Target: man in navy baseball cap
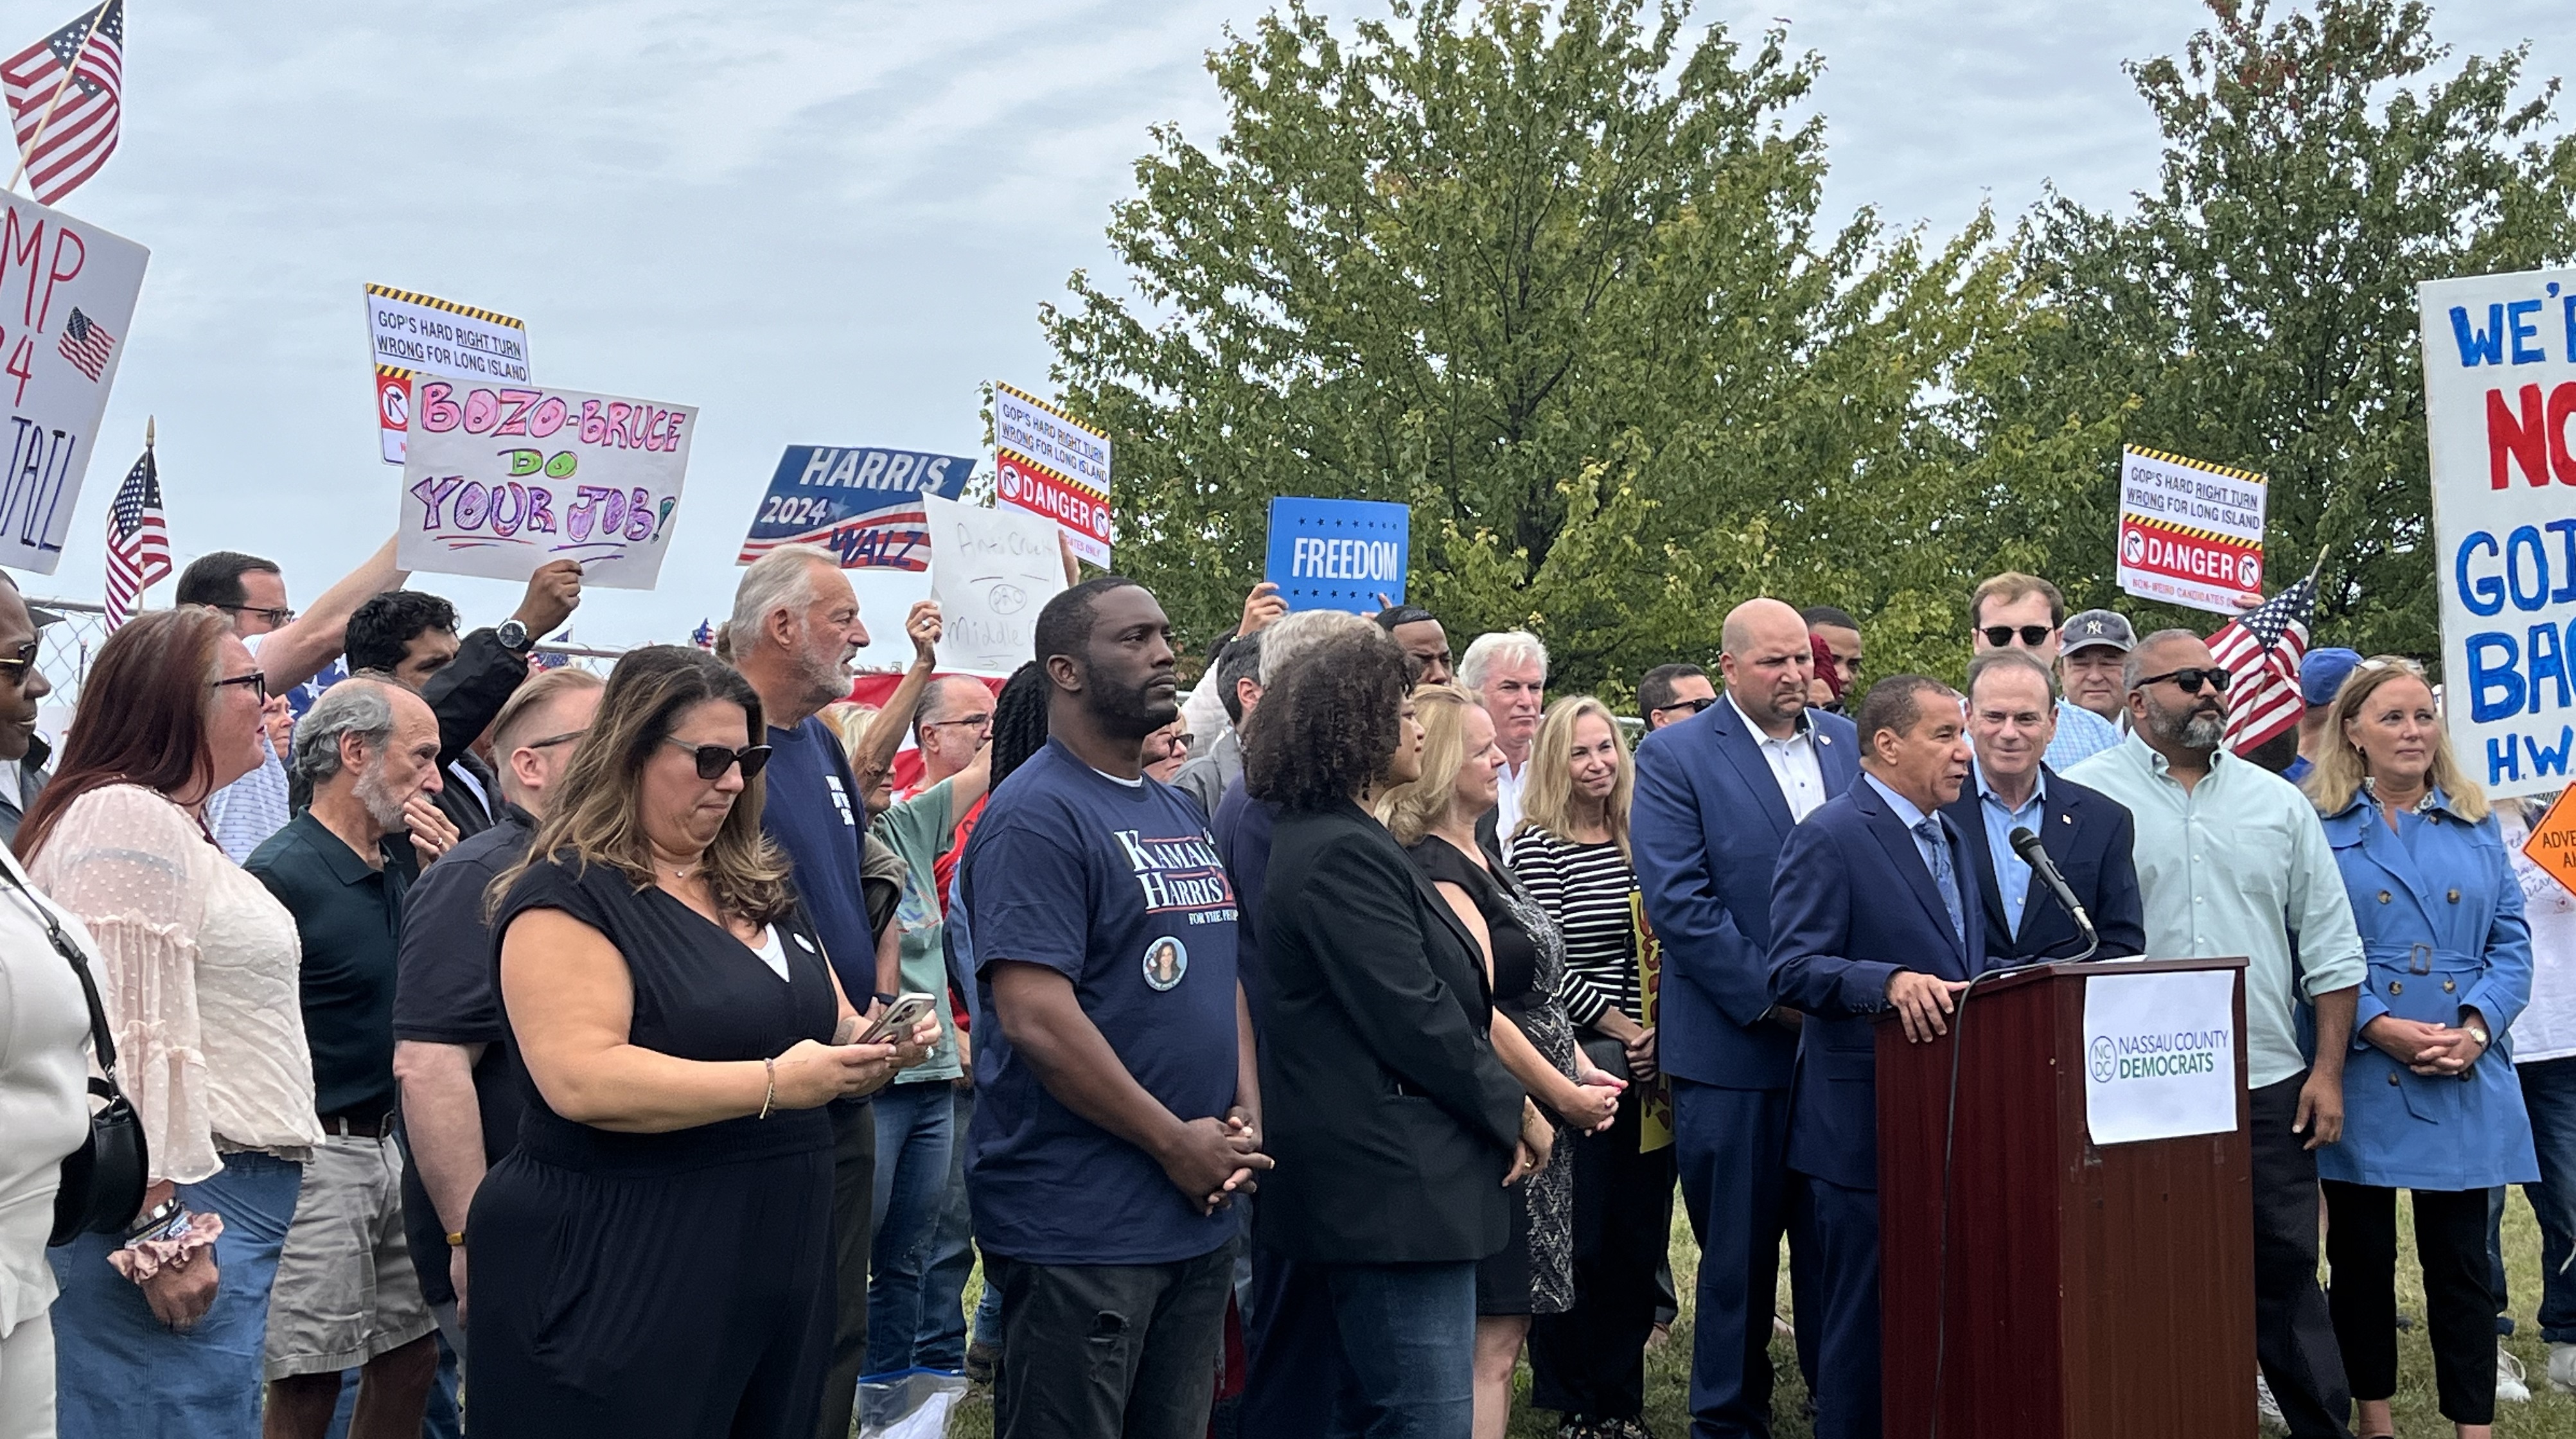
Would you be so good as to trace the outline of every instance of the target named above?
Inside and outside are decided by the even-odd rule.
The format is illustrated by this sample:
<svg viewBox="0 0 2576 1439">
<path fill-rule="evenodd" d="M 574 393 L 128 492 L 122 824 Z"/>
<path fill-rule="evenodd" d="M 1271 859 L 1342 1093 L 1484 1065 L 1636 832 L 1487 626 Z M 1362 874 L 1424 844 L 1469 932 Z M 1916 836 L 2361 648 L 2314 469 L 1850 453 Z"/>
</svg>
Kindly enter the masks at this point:
<svg viewBox="0 0 2576 1439">
<path fill-rule="evenodd" d="M 2364 657 L 2350 648 L 2329 647 L 2308 651 L 2300 667 L 2300 686 L 2305 709 L 2298 726 L 2298 756 L 2283 772 L 2283 778 L 2299 784 L 2313 768 L 2319 746 L 2323 743 L 2326 712 L 2353 670 L 2361 664 Z"/>
</svg>

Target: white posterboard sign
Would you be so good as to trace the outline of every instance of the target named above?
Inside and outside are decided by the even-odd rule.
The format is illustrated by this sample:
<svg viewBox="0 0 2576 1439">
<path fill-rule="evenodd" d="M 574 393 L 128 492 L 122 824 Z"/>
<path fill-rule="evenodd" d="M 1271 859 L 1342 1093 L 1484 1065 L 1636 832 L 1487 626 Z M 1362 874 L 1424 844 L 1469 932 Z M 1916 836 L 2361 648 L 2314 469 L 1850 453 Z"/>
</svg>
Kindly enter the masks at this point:
<svg viewBox="0 0 2576 1439">
<path fill-rule="evenodd" d="M 2431 568 L 2438 596 L 2446 722 L 2457 760 L 2496 798 L 2526 796 L 2563 788 L 2576 764 L 2576 631 L 2576 441 L 2576 269 L 2439 280 L 2419 287 L 2435 544 Z"/>
<path fill-rule="evenodd" d="M 1018 507 L 1053 519 L 1080 559 L 1106 568 L 1111 556 L 1112 514 L 1110 501 L 1111 443 L 1108 437 L 1024 392 L 997 382 L 993 388 L 997 507 Z"/>
<path fill-rule="evenodd" d="M 2083 1041 L 2088 1125 L 2093 1144 L 2106 1145 L 2232 1131 L 2236 1123 L 2239 1082 L 2233 1026 L 2233 969 L 2146 974 L 2098 973 L 2086 976 Z"/>
<path fill-rule="evenodd" d="M 513 317 L 424 294 L 370 283 L 365 286 L 382 458 L 390 464 L 403 464 L 415 378 L 421 375 L 491 384 L 506 382 L 525 386 L 532 378 L 525 324 Z"/>
<path fill-rule="evenodd" d="M 2124 593 L 2231 616 L 2238 614 L 2236 595 L 2261 592 L 2267 484 L 2261 475 L 2156 451 L 2128 447 L 2123 452 L 2116 580 Z"/>
<path fill-rule="evenodd" d="M 10 404 L 5 439 L 10 448 L 5 474 L 0 472 L 0 564 L 39 574 L 55 573 L 98 437 L 98 429 L 128 339 L 148 257 L 147 249 L 34 201 L 9 193 L 0 216 L 0 397 Z"/>
<path fill-rule="evenodd" d="M 581 562 L 587 587 L 651 589 L 673 530 L 697 412 L 696 408 L 536 386 L 479 385 L 422 377 L 412 414 L 400 501 L 398 564 L 406 570 L 523 580 L 546 562 L 568 558 Z"/>
<path fill-rule="evenodd" d="M 1042 606 L 1066 588 L 1055 523 L 1039 515 L 1008 508 L 982 508 L 924 493 L 930 545 L 931 597 L 940 605 L 943 633 L 935 655 L 941 671 L 988 676 L 1006 676 L 1034 657 L 1034 628 Z"/>
</svg>

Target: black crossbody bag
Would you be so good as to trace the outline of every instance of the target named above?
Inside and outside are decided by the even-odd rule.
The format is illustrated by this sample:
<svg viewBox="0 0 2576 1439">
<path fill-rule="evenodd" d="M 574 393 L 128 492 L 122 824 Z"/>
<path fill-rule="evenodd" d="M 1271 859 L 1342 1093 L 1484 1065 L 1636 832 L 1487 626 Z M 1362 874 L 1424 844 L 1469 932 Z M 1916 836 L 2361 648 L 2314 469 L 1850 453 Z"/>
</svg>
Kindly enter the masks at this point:
<svg viewBox="0 0 2576 1439">
<path fill-rule="evenodd" d="M 140 1120 L 116 1081 L 116 1051 L 101 1000 L 84 955 L 60 927 L 51 911 L 33 895 L 14 868 L 0 863 L 0 873 L 44 922 L 51 945 L 79 976 L 89 1015 L 92 1040 L 103 1076 L 88 1079 L 88 1093 L 107 1102 L 89 1115 L 89 1131 L 81 1145 L 62 1160 L 49 1247 L 66 1245 L 84 1233 L 122 1233 L 140 1211 L 148 1185 L 148 1152 Z"/>
</svg>

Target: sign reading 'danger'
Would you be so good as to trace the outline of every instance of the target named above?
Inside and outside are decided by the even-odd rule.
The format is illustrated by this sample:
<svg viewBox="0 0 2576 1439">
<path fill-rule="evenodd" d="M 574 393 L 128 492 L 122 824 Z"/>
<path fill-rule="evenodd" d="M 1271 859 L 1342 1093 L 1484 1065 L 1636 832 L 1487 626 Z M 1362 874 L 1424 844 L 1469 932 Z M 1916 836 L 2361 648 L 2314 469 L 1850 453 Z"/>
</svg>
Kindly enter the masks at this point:
<svg viewBox="0 0 2576 1439">
<path fill-rule="evenodd" d="M 2152 974 L 2094 974 L 2085 978 L 2084 1053 L 2088 1127 L 2094 1144 L 2101 1145 L 2232 1131 L 2236 1122 L 2238 1087 L 2236 1036 L 2232 1032 L 2235 970 L 2207 970 Z"/>
<path fill-rule="evenodd" d="M 1278 585 L 1291 610 L 1338 609 L 1372 615 L 1382 608 L 1380 598 L 1402 604 L 1409 561 L 1409 507 L 1395 503 L 1277 496 L 1270 502 L 1266 579 Z"/>
<path fill-rule="evenodd" d="M 2439 610 L 2449 733 L 2460 762 L 2497 797 L 2525 796 L 2566 786 L 2576 749 L 2576 632 L 2576 464 L 2576 269 L 2441 280 L 2419 287 Z"/>
<path fill-rule="evenodd" d="M 1034 656 L 1034 626 L 1044 604 L 1066 588 L 1056 524 L 1044 517 L 1009 508 L 981 508 L 926 494 L 921 500 L 931 535 L 931 598 L 941 606 L 942 632 L 935 657 L 941 671 L 1005 677 Z"/>
<path fill-rule="evenodd" d="M 930 543 L 922 496 L 956 499 L 973 471 L 974 459 L 887 449 L 790 445 L 779 462 L 736 561 L 745 566 L 781 544 L 810 544 L 833 550 L 844 569 L 879 568 L 918 572 L 928 569 Z"/>
<path fill-rule="evenodd" d="M 2116 580 L 2124 593 L 2234 616 L 2236 594 L 2260 592 L 2267 486 L 2260 475 L 2155 451 L 2126 447 L 2123 452 Z"/>
<path fill-rule="evenodd" d="M 403 464 L 415 378 L 422 375 L 487 384 L 526 384 L 532 379 L 525 324 L 516 318 L 419 293 L 370 283 L 365 286 L 382 458 L 389 464 Z"/>
<path fill-rule="evenodd" d="M 1111 516 L 1110 499 L 1111 443 L 1108 437 L 1020 390 L 996 382 L 993 391 L 997 504 L 1045 515 L 1059 525 L 1078 558 L 1105 568 L 1110 560 Z"/>
<path fill-rule="evenodd" d="M 523 580 L 542 564 L 567 557 L 583 564 L 585 586 L 651 589 L 673 530 L 697 409 L 533 385 L 472 386 L 426 376 L 419 380 L 403 472 L 398 560 L 401 569 Z"/>
<path fill-rule="evenodd" d="M 28 199 L 9 194 L 0 205 L 0 400 L 7 401 L 7 469 L 0 477 L 0 563 L 44 575 L 56 570 L 113 381 L 123 354 L 148 256 L 147 249 Z"/>
</svg>

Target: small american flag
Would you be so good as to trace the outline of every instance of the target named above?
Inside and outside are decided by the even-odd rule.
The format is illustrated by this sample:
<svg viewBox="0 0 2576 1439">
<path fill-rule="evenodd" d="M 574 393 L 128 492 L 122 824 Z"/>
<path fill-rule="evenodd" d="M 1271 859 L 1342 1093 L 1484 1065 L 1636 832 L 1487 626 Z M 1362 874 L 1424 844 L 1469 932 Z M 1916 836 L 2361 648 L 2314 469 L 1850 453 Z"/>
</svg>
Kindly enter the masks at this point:
<svg viewBox="0 0 2576 1439">
<path fill-rule="evenodd" d="M 710 619 L 702 619 L 701 624 L 692 632 L 691 641 L 699 649 L 712 651 L 715 643 L 715 631 Z"/>
<path fill-rule="evenodd" d="M 0 65 L 0 90 L 5 92 L 31 193 L 42 203 L 54 204 L 97 172 L 115 150 L 120 128 L 123 0 L 106 0 Z"/>
<path fill-rule="evenodd" d="M 105 620 L 110 632 L 121 626 L 129 617 L 142 592 L 172 571 L 161 493 L 153 451 L 149 446 L 128 474 L 111 505 L 106 553 Z"/>
<path fill-rule="evenodd" d="M 2305 708 L 2299 685 L 2299 670 L 2309 639 L 2317 593 L 2316 576 L 2312 573 L 2212 635 L 2208 643 L 2213 657 L 2231 673 L 2225 743 L 2239 754 L 2255 749 L 2296 724 Z"/>
<path fill-rule="evenodd" d="M 115 338 L 75 306 L 71 310 L 58 345 L 59 352 L 94 382 L 99 381 L 112 352 Z"/>
</svg>

